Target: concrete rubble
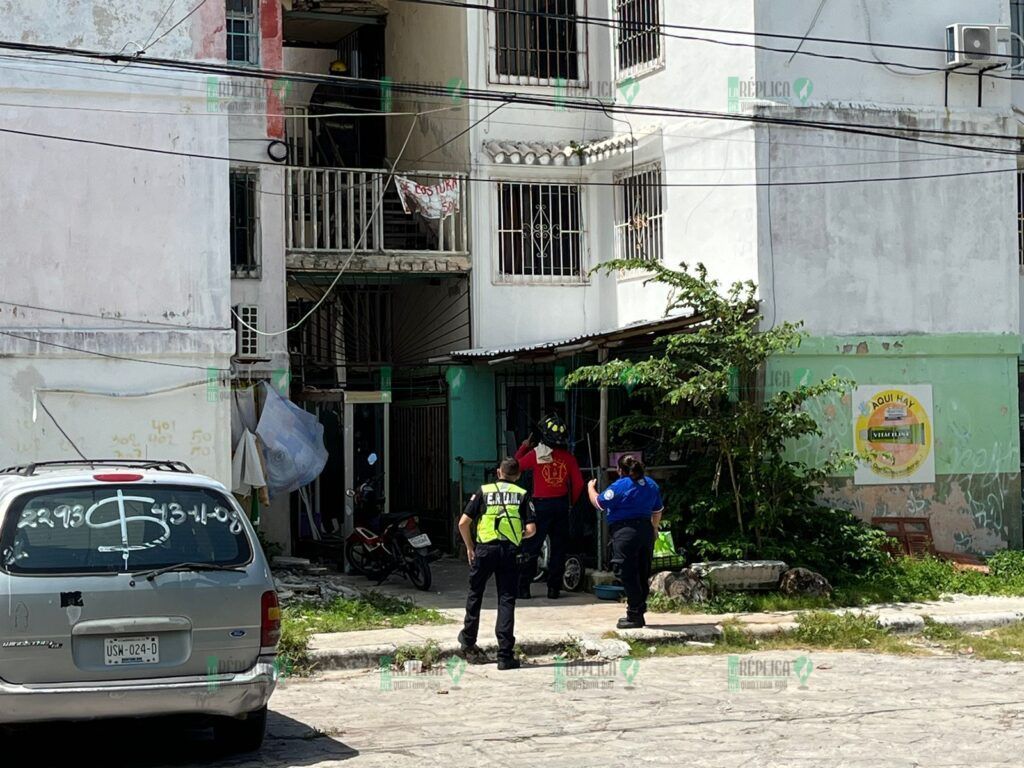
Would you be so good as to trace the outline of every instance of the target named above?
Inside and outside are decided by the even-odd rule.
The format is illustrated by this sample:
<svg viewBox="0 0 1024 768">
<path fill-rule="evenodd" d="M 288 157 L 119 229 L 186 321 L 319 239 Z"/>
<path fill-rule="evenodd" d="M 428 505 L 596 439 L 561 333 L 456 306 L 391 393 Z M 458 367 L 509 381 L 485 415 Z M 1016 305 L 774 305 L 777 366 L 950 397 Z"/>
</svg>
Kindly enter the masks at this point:
<svg viewBox="0 0 1024 768">
<path fill-rule="evenodd" d="M 344 581 L 343 577 L 322 567 L 315 566 L 303 558 L 273 558 L 272 569 L 279 600 L 283 606 L 291 602 L 310 602 L 318 604 L 328 604 L 338 598 L 357 599 L 362 596 L 362 592 Z"/>
</svg>

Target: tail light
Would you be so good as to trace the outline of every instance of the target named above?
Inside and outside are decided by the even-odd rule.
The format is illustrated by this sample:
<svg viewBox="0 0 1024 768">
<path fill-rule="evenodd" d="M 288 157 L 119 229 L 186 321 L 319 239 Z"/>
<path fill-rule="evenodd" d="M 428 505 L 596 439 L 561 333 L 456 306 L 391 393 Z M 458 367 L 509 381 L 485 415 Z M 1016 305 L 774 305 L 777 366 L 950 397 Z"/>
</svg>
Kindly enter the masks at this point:
<svg viewBox="0 0 1024 768">
<path fill-rule="evenodd" d="M 262 596 L 261 625 L 261 647 L 272 647 L 278 644 L 281 634 L 281 612 L 276 591 L 267 591 Z"/>
<path fill-rule="evenodd" d="M 417 529 L 418 525 L 418 518 L 414 517 L 410 517 L 405 523 L 405 529 L 409 531 L 413 531 Z"/>
</svg>

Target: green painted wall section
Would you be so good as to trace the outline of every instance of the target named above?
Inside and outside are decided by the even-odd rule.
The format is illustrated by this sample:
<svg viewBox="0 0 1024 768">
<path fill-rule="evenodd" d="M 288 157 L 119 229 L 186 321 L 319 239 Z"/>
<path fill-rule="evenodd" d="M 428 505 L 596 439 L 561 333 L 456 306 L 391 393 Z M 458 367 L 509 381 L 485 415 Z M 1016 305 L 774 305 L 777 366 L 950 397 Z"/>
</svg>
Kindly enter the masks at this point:
<svg viewBox="0 0 1024 768">
<path fill-rule="evenodd" d="M 468 366 L 454 366 L 447 369 L 447 380 L 449 392 L 451 476 L 453 483 L 458 483 L 460 478 L 460 467 L 455 458 L 461 457 L 468 462 L 486 461 L 489 465 L 495 463 L 495 453 L 497 442 L 496 429 L 495 380 L 492 370 Z M 483 466 L 477 471 L 472 464 L 466 466 L 466 485 L 478 484 L 477 474 L 482 479 Z"/>
<path fill-rule="evenodd" d="M 1008 545 L 1021 547 L 1020 446 L 1018 403 L 1018 364 L 1021 339 L 1017 336 L 958 334 L 950 335 L 891 337 L 870 336 L 810 338 L 795 353 L 773 359 L 766 370 L 765 389 L 770 394 L 796 385 L 819 382 L 833 373 L 861 384 L 931 384 L 933 389 L 936 479 L 934 485 L 853 486 L 852 473 L 837 479 L 829 501 L 854 510 L 866 518 L 874 516 L 930 516 L 937 547 L 982 554 Z M 847 395 L 811 403 L 808 408 L 823 429 L 822 437 L 805 439 L 792 447 L 792 457 L 813 465 L 819 464 L 835 451 L 850 451 L 853 447 L 851 398 Z"/>
</svg>

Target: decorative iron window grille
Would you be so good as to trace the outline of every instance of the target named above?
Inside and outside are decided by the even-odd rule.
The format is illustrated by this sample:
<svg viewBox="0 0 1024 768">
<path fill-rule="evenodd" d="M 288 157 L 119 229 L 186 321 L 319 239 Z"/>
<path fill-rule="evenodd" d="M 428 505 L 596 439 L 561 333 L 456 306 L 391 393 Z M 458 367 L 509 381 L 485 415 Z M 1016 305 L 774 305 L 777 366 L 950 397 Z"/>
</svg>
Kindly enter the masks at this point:
<svg viewBox="0 0 1024 768">
<path fill-rule="evenodd" d="M 259 309 L 257 305 L 240 305 L 236 311 L 241 322 L 236 322 L 237 336 L 237 355 L 241 358 L 248 358 L 259 357 L 259 335 L 256 331 L 259 327 Z"/>
<path fill-rule="evenodd" d="M 498 229 L 499 241 L 498 282 L 518 282 L 517 278 L 539 281 L 584 283 L 586 277 L 584 266 L 584 229 L 582 217 L 582 189 L 576 184 L 500 182 L 497 186 L 499 212 Z"/>
</svg>

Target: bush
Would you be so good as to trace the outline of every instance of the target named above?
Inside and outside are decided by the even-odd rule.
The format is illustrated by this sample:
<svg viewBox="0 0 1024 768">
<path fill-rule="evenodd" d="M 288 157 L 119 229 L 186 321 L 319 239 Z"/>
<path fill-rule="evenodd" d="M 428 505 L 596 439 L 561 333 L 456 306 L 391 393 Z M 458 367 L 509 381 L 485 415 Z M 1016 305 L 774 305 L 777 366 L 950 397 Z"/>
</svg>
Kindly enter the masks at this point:
<svg viewBox="0 0 1024 768">
<path fill-rule="evenodd" d="M 1024 583 L 1024 551 L 1018 551 L 1002 550 L 989 558 L 987 564 L 993 577 L 1010 581 L 1019 581 Z"/>
</svg>

